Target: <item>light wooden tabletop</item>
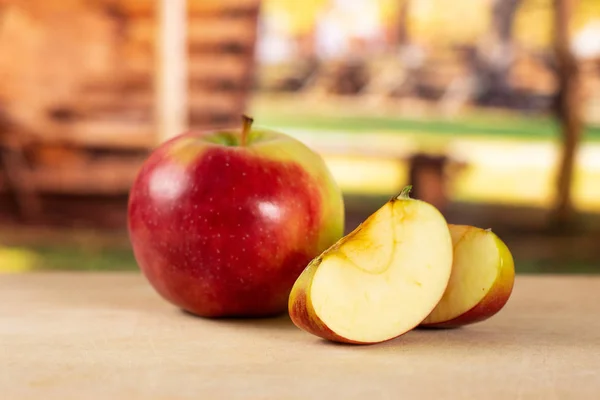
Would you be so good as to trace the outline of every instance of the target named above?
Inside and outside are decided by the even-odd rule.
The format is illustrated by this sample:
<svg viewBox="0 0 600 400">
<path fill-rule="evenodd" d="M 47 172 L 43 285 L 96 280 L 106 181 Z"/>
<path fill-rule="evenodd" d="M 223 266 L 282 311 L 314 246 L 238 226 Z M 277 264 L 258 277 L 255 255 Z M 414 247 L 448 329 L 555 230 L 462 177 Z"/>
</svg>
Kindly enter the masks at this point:
<svg viewBox="0 0 600 400">
<path fill-rule="evenodd" d="M 297 329 L 287 317 L 261 320 L 206 320 L 184 314 L 159 298 L 139 273 L 30 273 L 0 276 L 0 398 L 5 400 L 40 399 L 349 399 L 600 399 L 600 277 L 540 277 L 518 276 L 513 296 L 503 311 L 491 320 L 457 330 L 426 331 L 417 330 L 384 344 L 360 347 L 328 343 Z"/>
</svg>

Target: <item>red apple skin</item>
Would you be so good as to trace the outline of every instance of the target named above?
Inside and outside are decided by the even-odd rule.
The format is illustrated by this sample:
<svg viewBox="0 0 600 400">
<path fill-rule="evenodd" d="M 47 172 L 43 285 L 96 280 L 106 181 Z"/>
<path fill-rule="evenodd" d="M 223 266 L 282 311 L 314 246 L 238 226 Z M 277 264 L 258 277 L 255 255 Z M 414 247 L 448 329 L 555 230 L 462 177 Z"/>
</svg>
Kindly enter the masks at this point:
<svg viewBox="0 0 600 400">
<path fill-rule="evenodd" d="M 497 314 L 506 304 L 511 296 L 514 286 L 515 271 L 514 270 L 514 261 L 510 251 L 504 242 L 496 238 L 496 243 L 500 252 L 501 258 L 511 265 L 501 269 L 501 274 L 497 277 L 496 282 L 487 295 L 475 306 L 466 312 L 448 321 L 429 324 L 423 324 L 419 326 L 428 329 L 434 329 L 439 328 L 443 329 L 448 328 L 452 329 L 484 321 Z"/>
<path fill-rule="evenodd" d="M 281 314 L 286 311 L 289 294 L 294 282 L 310 261 L 343 235 L 344 208 L 341 193 L 320 158 L 294 139 L 276 133 L 268 134 L 285 142 L 282 146 L 249 144 L 245 147 L 207 143 L 204 133 L 188 133 L 168 141 L 155 150 L 142 166 L 130 192 L 128 215 L 128 226 L 133 250 L 140 269 L 158 293 L 171 303 L 191 313 L 205 317 L 261 317 Z"/>
</svg>

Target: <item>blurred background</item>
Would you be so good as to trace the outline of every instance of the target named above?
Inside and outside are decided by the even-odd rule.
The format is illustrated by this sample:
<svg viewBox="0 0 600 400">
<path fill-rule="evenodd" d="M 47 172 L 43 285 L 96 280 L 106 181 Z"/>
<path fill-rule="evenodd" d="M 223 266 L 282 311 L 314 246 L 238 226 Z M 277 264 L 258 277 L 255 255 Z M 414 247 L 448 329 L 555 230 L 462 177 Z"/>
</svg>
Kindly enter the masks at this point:
<svg viewBox="0 0 600 400">
<path fill-rule="evenodd" d="M 207 129 L 239 125 L 241 112 L 251 113 L 258 125 L 292 134 L 323 155 L 345 194 L 348 232 L 408 183 L 414 186 L 413 196 L 437 205 L 450 222 L 471 224 L 495 230 L 512 249 L 519 273 L 600 273 L 600 2 L 593 0 L 219 0 L 0 0 L 0 273 L 36 270 L 137 270 L 125 231 L 128 188 L 142 162 L 154 146 L 185 129 Z"/>
</svg>

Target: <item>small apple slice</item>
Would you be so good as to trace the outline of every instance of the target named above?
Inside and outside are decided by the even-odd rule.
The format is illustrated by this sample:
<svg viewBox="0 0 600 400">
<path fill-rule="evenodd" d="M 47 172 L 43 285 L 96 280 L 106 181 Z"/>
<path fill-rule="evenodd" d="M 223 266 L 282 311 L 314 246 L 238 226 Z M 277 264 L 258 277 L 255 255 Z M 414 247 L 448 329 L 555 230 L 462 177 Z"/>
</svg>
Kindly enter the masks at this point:
<svg viewBox="0 0 600 400">
<path fill-rule="evenodd" d="M 397 337 L 416 327 L 434 308 L 441 298 L 449 281 L 452 262 L 452 243 L 447 223 L 441 213 L 433 206 L 425 202 L 407 197 L 410 188 L 406 188 L 402 193 L 385 204 L 352 232 L 341 239 L 309 264 L 296 281 L 291 291 L 288 305 L 290 316 L 296 326 L 310 333 L 332 341 L 361 344 L 376 343 Z"/>
<path fill-rule="evenodd" d="M 515 274 L 513 257 L 505 243 L 492 231 L 465 225 L 449 225 L 454 249 L 454 257 L 451 277 L 447 288 L 440 302 L 429 316 L 421 323 L 421 327 L 430 327 L 451 328 L 482 321 L 491 317 L 501 310 L 507 302 L 512 292 Z"/>
</svg>

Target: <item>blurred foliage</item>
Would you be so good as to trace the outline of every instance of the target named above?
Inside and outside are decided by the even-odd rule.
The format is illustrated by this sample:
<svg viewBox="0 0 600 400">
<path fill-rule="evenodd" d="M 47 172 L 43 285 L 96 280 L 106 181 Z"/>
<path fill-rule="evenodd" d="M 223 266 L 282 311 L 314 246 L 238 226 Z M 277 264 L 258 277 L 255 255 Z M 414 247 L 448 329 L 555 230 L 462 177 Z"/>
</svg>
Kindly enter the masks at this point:
<svg viewBox="0 0 600 400">
<path fill-rule="evenodd" d="M 86 250 L 76 246 L 47 246 L 17 247 L 0 248 L 0 273 L 13 273 L 37 271 L 122 271 L 139 272 L 136 262 L 131 252 L 122 248 L 107 248 L 100 252 Z M 565 262 L 549 260 L 517 260 L 516 267 L 518 273 L 574 273 L 579 274 L 600 273 L 598 266 L 591 262 Z"/>
<path fill-rule="evenodd" d="M 490 9 L 492 4 L 492 0 L 462 0 L 454 2 L 443 0 L 373 0 L 362 2 L 362 7 L 376 8 L 383 27 L 397 23 L 394 17 L 404 2 L 409 2 L 408 24 L 412 38 L 419 42 L 441 45 L 453 43 L 466 43 L 478 41 L 489 31 L 491 18 Z M 518 42 L 527 47 L 542 47 L 549 46 L 552 39 L 552 26 L 553 0 L 522 0 L 515 19 L 514 34 Z M 264 0 L 263 12 L 285 18 L 289 33 L 295 35 L 307 33 L 313 29 L 318 15 L 334 2 L 326 0 L 311 0 L 299 2 L 292 0 Z M 577 5 L 574 11 L 572 23 L 573 30 L 577 31 L 594 19 L 600 19 L 600 0 L 577 0 Z M 468 23 L 457 23 L 457 21 L 468 21 Z"/>
<path fill-rule="evenodd" d="M 34 252 L 26 248 L 0 247 L 0 273 L 13 272 L 25 272 L 34 269 L 36 265 L 39 265 L 39 260 Z"/>
</svg>

